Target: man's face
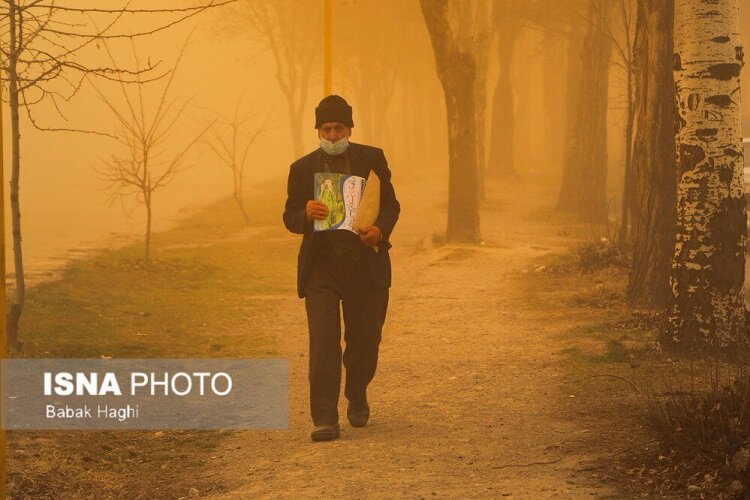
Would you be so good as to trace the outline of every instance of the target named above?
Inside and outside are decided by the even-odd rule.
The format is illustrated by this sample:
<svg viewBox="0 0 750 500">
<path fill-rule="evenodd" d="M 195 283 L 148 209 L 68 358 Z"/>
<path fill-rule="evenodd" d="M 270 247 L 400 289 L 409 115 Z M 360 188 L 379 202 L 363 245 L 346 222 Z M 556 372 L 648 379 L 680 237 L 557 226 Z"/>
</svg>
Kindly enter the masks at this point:
<svg viewBox="0 0 750 500">
<path fill-rule="evenodd" d="M 341 139 L 350 137 L 351 129 L 345 125 L 339 122 L 324 122 L 318 130 L 318 136 L 331 142 L 334 143 Z"/>
</svg>

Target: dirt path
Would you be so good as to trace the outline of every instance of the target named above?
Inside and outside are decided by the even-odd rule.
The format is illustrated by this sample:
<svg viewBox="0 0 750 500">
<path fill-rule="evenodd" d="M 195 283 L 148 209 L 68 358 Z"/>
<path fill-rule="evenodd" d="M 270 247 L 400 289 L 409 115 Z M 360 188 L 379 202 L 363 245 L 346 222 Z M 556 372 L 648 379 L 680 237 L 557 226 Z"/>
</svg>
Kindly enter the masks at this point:
<svg viewBox="0 0 750 500">
<path fill-rule="evenodd" d="M 239 432 L 225 440 L 225 446 L 217 452 L 217 466 L 229 491 L 221 498 L 393 498 L 466 497 L 566 498 L 619 496 L 618 492 L 590 473 L 612 452 L 608 445 L 598 446 L 593 437 L 605 423 L 587 416 L 573 391 L 577 390 L 560 367 L 561 335 L 571 324 L 564 311 L 551 311 L 529 302 L 517 282 L 528 272 L 533 273 L 542 254 L 567 251 L 572 240 L 551 223 L 542 221 L 549 193 L 524 187 L 489 200 L 481 222 L 487 245 L 474 247 L 428 245 L 432 234 L 443 230 L 444 212 L 437 201 L 442 193 L 425 193 L 415 185 L 398 187 L 404 213 L 394 236 L 394 283 L 377 376 L 369 391 L 372 413 L 369 426 L 353 430 L 345 420 L 345 400 L 340 401 L 342 438 L 331 443 L 312 443 L 309 439 L 306 326 L 302 302 L 295 298 L 291 282 L 288 296 L 278 297 L 270 313 L 290 369 L 290 430 Z M 531 200 L 533 205 L 519 208 L 517 202 Z M 281 231 L 271 237 L 287 238 Z"/>
</svg>

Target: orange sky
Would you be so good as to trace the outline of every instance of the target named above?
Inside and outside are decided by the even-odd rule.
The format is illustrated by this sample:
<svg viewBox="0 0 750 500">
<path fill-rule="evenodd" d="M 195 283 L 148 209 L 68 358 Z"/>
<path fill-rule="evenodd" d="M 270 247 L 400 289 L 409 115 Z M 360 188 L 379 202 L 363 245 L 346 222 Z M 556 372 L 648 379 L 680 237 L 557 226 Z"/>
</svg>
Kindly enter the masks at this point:
<svg viewBox="0 0 750 500">
<path fill-rule="evenodd" d="M 232 111 L 243 89 L 247 89 L 242 107 L 272 114 L 272 124 L 252 151 L 247 183 L 251 185 L 273 176 L 285 175 L 292 156 L 289 138 L 286 105 L 275 78 L 275 72 L 269 55 L 245 39 L 228 37 L 219 30 L 215 15 L 206 14 L 190 22 L 147 40 L 142 49 L 154 60 L 172 61 L 181 43 L 194 27 L 193 41 L 176 78 L 176 96 L 180 99 L 192 98 L 187 120 L 177 129 L 176 144 L 197 129 L 197 120 L 207 120 L 216 111 L 226 114 Z M 131 214 L 129 219 L 120 204 L 106 206 L 102 182 L 95 177 L 94 168 L 110 155 L 115 145 L 111 139 L 88 135 L 64 133 L 39 133 L 26 124 L 23 133 L 22 211 L 25 250 L 33 259 L 60 252 L 71 245 L 49 249 L 55 240 L 70 234 L 77 234 L 79 239 L 96 239 L 113 231 L 141 232 L 142 211 L 130 203 Z M 231 176 L 204 147 L 189 159 L 196 167 L 177 178 L 172 186 L 157 195 L 155 221 L 157 227 L 184 205 L 198 205 L 231 192 Z M 73 104 L 65 110 L 70 123 L 86 128 L 111 131 L 112 119 L 90 89 L 85 89 Z M 305 138 L 307 150 L 315 147 L 316 139 L 312 124 L 313 109 L 322 92 L 321 84 L 318 91 L 311 91 L 308 105 L 310 126 Z M 742 43 L 750 48 L 750 8 L 744 8 L 747 0 L 742 0 Z M 412 22 L 421 23 L 418 7 L 415 2 L 402 8 Z M 750 91 L 744 89 L 743 118 L 750 121 Z M 426 31 L 421 24 L 412 30 L 413 36 L 426 37 Z M 5 112 L 5 144 L 9 146 L 7 116 Z M 9 147 L 6 147 L 6 180 L 9 166 Z M 355 140 L 361 137 L 362 129 L 355 129 Z M 50 120 L 46 124 L 58 125 L 65 122 Z M 345 46 L 341 40 L 336 42 L 337 49 Z M 443 103 L 439 98 L 435 105 L 442 109 Z M 435 128 L 445 128 L 441 122 Z"/>
</svg>

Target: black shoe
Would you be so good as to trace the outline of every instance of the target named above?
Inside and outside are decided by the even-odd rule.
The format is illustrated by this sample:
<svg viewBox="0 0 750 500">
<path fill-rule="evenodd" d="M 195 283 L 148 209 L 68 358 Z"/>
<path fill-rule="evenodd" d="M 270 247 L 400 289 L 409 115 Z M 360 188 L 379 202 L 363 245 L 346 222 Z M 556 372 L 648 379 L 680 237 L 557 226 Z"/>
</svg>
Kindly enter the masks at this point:
<svg viewBox="0 0 750 500">
<path fill-rule="evenodd" d="M 311 432 L 311 439 L 314 441 L 327 441 L 334 440 L 340 437 L 340 429 L 338 425 L 327 424 L 314 427 L 316 428 Z"/>
<path fill-rule="evenodd" d="M 347 416 L 350 423 L 353 427 L 364 427 L 368 421 L 370 413 L 370 409 L 366 400 L 361 400 L 359 401 L 350 401 L 347 410 Z"/>
</svg>

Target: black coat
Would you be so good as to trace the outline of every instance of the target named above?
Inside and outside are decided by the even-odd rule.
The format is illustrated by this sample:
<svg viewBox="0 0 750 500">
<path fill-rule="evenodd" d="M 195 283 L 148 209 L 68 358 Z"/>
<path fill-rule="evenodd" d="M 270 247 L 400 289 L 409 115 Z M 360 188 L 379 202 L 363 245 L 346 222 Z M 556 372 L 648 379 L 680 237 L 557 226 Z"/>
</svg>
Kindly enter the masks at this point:
<svg viewBox="0 0 750 500">
<path fill-rule="evenodd" d="M 389 238 L 399 217 L 400 205 L 396 198 L 391 181 L 391 175 L 383 151 L 378 148 L 354 143 L 350 143 L 348 151 L 352 174 L 366 178 L 373 169 L 381 180 L 380 205 L 380 212 L 374 225 L 380 229 L 383 235 L 382 239 L 378 245 L 378 251 L 368 247 L 366 254 L 371 276 L 376 286 L 386 288 L 391 285 L 391 267 L 388 251 L 391 247 Z M 303 234 L 298 260 L 297 288 L 299 297 L 304 297 L 304 287 L 313 251 L 314 238 L 313 223 L 306 220 L 305 207 L 308 201 L 313 199 L 314 172 L 322 163 L 323 150 L 318 149 L 296 161 L 290 167 L 287 190 L 288 195 L 283 216 L 284 224 L 292 233 Z"/>
</svg>

